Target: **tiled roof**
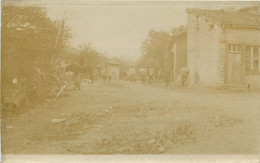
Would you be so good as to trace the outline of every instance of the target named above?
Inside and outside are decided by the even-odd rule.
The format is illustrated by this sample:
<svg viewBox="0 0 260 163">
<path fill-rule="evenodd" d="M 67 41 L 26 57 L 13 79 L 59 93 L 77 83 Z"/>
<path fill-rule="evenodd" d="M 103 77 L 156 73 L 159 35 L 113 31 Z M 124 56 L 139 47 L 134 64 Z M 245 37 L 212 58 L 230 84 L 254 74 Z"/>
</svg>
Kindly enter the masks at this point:
<svg viewBox="0 0 260 163">
<path fill-rule="evenodd" d="M 185 11 L 188 13 L 189 13 L 197 15 L 203 15 L 209 18 L 209 19 L 213 19 L 225 25 L 250 26 L 256 26 L 260 27 L 260 13 L 258 9 L 258 6 L 254 7 L 249 7 L 238 10 L 234 12 L 230 11 L 222 10 L 214 10 L 200 9 L 190 8 Z M 253 11 L 255 12 L 246 12 L 247 10 Z"/>
</svg>

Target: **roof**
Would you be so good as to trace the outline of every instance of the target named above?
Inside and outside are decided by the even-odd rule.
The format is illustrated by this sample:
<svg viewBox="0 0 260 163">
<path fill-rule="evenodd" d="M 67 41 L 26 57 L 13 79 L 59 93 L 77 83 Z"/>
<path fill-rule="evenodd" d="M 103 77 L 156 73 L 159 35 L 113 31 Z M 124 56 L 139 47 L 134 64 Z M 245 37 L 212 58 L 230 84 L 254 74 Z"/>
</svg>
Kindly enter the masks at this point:
<svg viewBox="0 0 260 163">
<path fill-rule="evenodd" d="M 231 27 L 239 26 L 242 27 L 248 27 L 252 26 L 256 27 L 260 27 L 260 16 L 259 7 L 257 6 L 253 6 L 251 7 L 243 8 L 238 10 L 234 12 L 222 9 L 223 10 L 212 10 L 202 9 L 188 8 L 186 11 L 187 13 L 192 14 L 204 16 L 208 17 L 207 18 L 215 20 L 224 25 L 231 25 Z M 249 12 L 246 11 L 251 11 Z"/>
<path fill-rule="evenodd" d="M 176 35 L 171 36 L 172 39 L 177 38 L 181 36 L 183 36 L 187 35 L 187 30 L 184 30 L 184 31 L 174 34 Z"/>
<path fill-rule="evenodd" d="M 172 36 L 171 37 L 171 38 L 168 45 L 168 50 L 171 50 L 174 44 L 174 41 L 181 37 L 187 37 L 187 30 L 185 30 L 183 31 L 178 33 Z"/>
</svg>

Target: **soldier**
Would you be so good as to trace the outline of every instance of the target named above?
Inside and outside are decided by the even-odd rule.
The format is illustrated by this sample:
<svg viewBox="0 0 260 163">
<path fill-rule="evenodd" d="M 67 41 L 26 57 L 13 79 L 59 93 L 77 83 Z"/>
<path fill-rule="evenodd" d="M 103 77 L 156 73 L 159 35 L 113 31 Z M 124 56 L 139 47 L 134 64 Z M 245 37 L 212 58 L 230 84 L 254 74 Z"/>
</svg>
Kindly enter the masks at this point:
<svg viewBox="0 0 260 163">
<path fill-rule="evenodd" d="M 79 74 L 75 76 L 74 81 L 75 86 L 80 90 L 81 83 L 80 74 Z"/>
<path fill-rule="evenodd" d="M 95 83 L 94 82 L 95 76 L 95 69 L 91 66 L 89 66 L 89 77 L 90 75 L 91 84 Z"/>
<path fill-rule="evenodd" d="M 136 71 L 134 67 L 135 66 L 131 66 L 131 68 L 129 70 L 129 75 L 131 83 L 135 83 L 136 82 L 136 78 L 135 80 L 136 76 L 135 78 L 136 74 Z"/>
<path fill-rule="evenodd" d="M 148 75 L 148 84 L 151 84 L 152 85 L 154 73 L 154 70 L 152 66 L 149 66 Z"/>
<path fill-rule="evenodd" d="M 147 72 L 145 68 L 141 68 L 140 71 L 140 73 L 142 84 L 145 84 L 146 74 Z"/>
<path fill-rule="evenodd" d="M 107 75 L 109 83 L 110 81 L 111 83 L 112 77 L 112 72 L 111 68 L 108 68 Z"/>
<path fill-rule="evenodd" d="M 167 88 L 170 84 L 171 72 L 169 67 L 167 63 L 165 63 L 164 68 L 164 77 L 166 85 Z"/>
<path fill-rule="evenodd" d="M 108 80 L 107 79 L 107 72 L 106 68 L 102 68 L 102 76 L 104 81 Z"/>
</svg>

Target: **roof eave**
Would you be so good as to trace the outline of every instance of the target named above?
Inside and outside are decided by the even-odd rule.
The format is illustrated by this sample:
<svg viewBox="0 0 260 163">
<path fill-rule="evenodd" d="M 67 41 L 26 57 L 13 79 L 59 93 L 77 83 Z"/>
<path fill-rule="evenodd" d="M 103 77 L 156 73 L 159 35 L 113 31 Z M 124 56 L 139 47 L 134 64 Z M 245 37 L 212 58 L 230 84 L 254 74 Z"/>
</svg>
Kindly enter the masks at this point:
<svg viewBox="0 0 260 163">
<path fill-rule="evenodd" d="M 224 24 L 222 25 L 226 28 L 249 28 L 260 29 L 260 25 L 247 25 L 233 24 Z"/>
<path fill-rule="evenodd" d="M 187 30 L 180 32 L 172 36 L 171 38 L 175 38 L 185 34 L 187 34 Z"/>
</svg>

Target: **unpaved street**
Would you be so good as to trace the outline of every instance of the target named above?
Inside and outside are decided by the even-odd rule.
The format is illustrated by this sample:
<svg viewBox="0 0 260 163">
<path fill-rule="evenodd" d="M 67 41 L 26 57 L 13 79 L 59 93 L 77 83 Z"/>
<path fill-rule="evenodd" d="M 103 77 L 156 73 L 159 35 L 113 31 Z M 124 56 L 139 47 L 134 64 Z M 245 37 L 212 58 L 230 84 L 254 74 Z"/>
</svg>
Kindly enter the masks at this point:
<svg viewBox="0 0 260 163">
<path fill-rule="evenodd" d="M 7 154 L 117 154 L 150 154 L 154 153 L 175 154 L 255 154 L 259 153 L 260 129 L 259 131 L 260 122 L 260 94 L 257 92 L 241 92 L 224 90 L 220 91 L 203 88 L 166 88 L 160 83 L 152 85 L 131 84 L 125 81 L 112 81 L 111 83 L 99 82 L 81 88 L 83 90 L 76 90 L 69 92 L 69 96 L 64 97 L 56 100 L 50 99 L 38 108 L 30 109 L 18 114 L 10 116 L 2 116 L 2 153 Z"/>
</svg>

